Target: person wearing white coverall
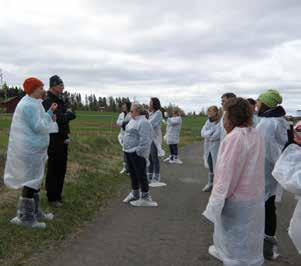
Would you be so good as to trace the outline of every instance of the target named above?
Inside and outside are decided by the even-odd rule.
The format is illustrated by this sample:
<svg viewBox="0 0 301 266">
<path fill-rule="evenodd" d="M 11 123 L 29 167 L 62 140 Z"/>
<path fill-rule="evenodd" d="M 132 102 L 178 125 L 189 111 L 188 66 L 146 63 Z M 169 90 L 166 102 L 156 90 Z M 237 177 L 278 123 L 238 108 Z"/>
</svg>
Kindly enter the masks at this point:
<svg viewBox="0 0 301 266">
<path fill-rule="evenodd" d="M 14 189 L 22 189 L 22 195 L 19 200 L 17 216 L 11 220 L 11 223 L 32 228 L 45 228 L 46 224 L 38 220 L 53 220 L 53 214 L 43 212 L 40 207 L 39 191 L 43 180 L 45 169 L 45 164 L 47 160 L 47 150 L 49 143 L 49 134 L 56 128 L 53 113 L 57 109 L 57 104 L 53 104 L 46 113 L 41 102 L 41 98 L 44 92 L 42 81 L 35 78 L 27 78 L 23 84 L 24 90 L 27 95 L 22 98 L 17 107 L 13 116 L 10 132 L 8 148 L 4 176 L 4 182 L 7 187 Z"/>
<path fill-rule="evenodd" d="M 179 110 L 174 110 L 173 113 L 172 117 L 168 117 L 166 122 L 167 124 L 166 133 L 164 137 L 165 141 L 166 141 L 167 145 L 169 145 L 170 152 L 170 156 L 163 161 L 171 163 L 181 164 L 183 163 L 179 158 L 178 145 L 180 142 L 180 135 L 182 124 L 182 119 Z"/>
<path fill-rule="evenodd" d="M 130 121 L 131 117 L 130 111 L 131 105 L 131 103 L 129 102 L 124 102 L 121 107 L 122 111 L 119 115 L 116 123 L 119 128 L 120 126 L 120 132 L 118 136 L 118 140 L 122 148 L 123 146 L 123 140 L 125 132 L 125 128 L 128 122 Z M 124 153 L 123 169 L 120 172 L 120 174 L 128 173 L 128 169 L 126 161 L 126 157 Z"/>
<path fill-rule="evenodd" d="M 301 256 L 301 162 L 301 121 L 295 126 L 295 137 L 293 143 L 290 144 L 283 153 L 278 160 L 272 173 L 275 178 L 284 189 L 296 195 L 297 202 L 298 201 L 293 215 L 290 224 L 288 233 L 299 253 Z"/>
<path fill-rule="evenodd" d="M 204 139 L 204 161 L 205 167 L 209 168 L 208 178 L 208 182 L 202 191 L 205 192 L 211 192 L 213 185 L 214 174 L 214 170 L 216 163 L 218 153 L 220 144 L 221 127 L 219 123 L 219 112 L 218 107 L 214 106 L 210 106 L 207 111 L 208 119 L 203 127 L 201 131 L 201 135 Z"/>
<path fill-rule="evenodd" d="M 134 206 L 139 207 L 154 207 L 158 205 L 157 203 L 153 201 L 150 195 L 149 190 L 149 186 L 147 177 L 146 173 L 146 169 L 148 162 L 152 140 L 152 127 L 150 123 L 145 116 L 145 111 L 142 105 L 137 104 L 133 104 L 131 110 L 132 118 L 126 127 L 124 138 L 123 147 L 124 152 L 125 152 L 131 178 L 131 182 L 132 190 L 128 195 L 123 201 L 125 203 L 129 203 Z"/>
<path fill-rule="evenodd" d="M 162 135 L 161 126 L 163 119 L 163 115 L 161 111 L 161 104 L 159 99 L 157 98 L 151 98 L 150 102 L 150 106 L 149 121 L 151 123 L 153 131 L 153 141 L 151 145 L 150 158 L 149 157 L 150 164 L 148 168 L 148 177 L 151 187 L 152 183 L 156 183 L 160 182 L 161 177 L 160 174 L 160 162 L 159 157 L 160 157 L 164 156 L 164 152 L 162 148 Z"/>
<path fill-rule="evenodd" d="M 224 122 L 228 134 L 221 144 L 216 165 L 213 189 L 206 209 L 203 215 L 208 219 L 214 223 L 213 245 L 209 247 L 209 254 L 222 261 L 224 266 L 258 266 L 262 265 L 264 261 L 262 251 L 263 247 L 264 229 L 264 148 L 263 139 L 252 125 L 252 112 L 249 104 L 246 99 L 239 98 L 230 100 L 227 104 Z"/>
<path fill-rule="evenodd" d="M 256 128 L 263 138 L 264 139 L 265 153 L 265 230 L 264 253 L 265 258 L 269 260 L 274 260 L 279 256 L 278 249 L 278 242 L 276 237 L 277 221 L 276 207 L 275 202 L 281 200 L 282 191 L 276 179 L 271 175 L 277 160 L 278 160 L 285 145 L 288 141 L 288 133 L 289 125 L 284 116 L 285 116 L 286 112 L 280 104 L 282 103 L 282 98 L 278 91 L 274 90 L 268 90 L 260 95 L 257 103 L 258 111 L 258 116 L 260 117 L 260 121 Z"/>
</svg>

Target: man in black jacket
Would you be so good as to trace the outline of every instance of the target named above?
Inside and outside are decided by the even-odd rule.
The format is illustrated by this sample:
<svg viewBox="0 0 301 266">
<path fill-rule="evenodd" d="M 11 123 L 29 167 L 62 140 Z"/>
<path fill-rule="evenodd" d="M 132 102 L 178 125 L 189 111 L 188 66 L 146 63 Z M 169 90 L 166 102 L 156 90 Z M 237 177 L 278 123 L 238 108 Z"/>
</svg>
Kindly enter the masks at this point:
<svg viewBox="0 0 301 266">
<path fill-rule="evenodd" d="M 48 201 L 55 207 L 60 207 L 62 204 L 62 194 L 67 166 L 69 135 L 70 131 L 69 122 L 77 117 L 75 115 L 68 107 L 66 103 L 60 96 L 62 95 L 64 88 L 64 84 L 62 80 L 59 76 L 55 75 L 50 78 L 50 88 L 47 94 L 47 98 L 43 101 L 43 105 L 46 111 L 48 110 L 53 103 L 57 103 L 58 107 L 54 113 L 56 117 L 56 121 L 59 129 L 57 133 L 50 133 L 50 142 L 48 150 L 48 165 L 46 179 L 46 186 Z"/>
</svg>

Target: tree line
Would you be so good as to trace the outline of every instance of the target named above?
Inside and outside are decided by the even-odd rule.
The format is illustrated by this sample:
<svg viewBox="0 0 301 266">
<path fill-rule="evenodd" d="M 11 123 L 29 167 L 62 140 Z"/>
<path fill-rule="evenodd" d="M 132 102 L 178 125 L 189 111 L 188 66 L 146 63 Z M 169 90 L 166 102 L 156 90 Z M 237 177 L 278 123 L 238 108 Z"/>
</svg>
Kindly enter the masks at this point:
<svg viewBox="0 0 301 266">
<path fill-rule="evenodd" d="M 109 97 L 97 97 L 94 94 L 82 96 L 80 93 L 71 93 L 67 91 L 64 91 L 61 97 L 64 99 L 69 107 L 75 110 L 95 111 L 118 112 L 122 104 L 131 100 L 127 97 L 117 97 L 115 98 L 111 96 Z M 19 87 L 13 87 L 15 86 L 10 87 L 5 83 L 0 90 L 0 102 L 1 102 L 13 97 L 18 97 L 22 98 L 25 94 L 23 90 Z"/>
<path fill-rule="evenodd" d="M 84 95 L 84 97 L 79 93 L 71 93 L 67 91 L 64 91 L 61 97 L 64 99 L 68 106 L 74 110 L 85 111 L 89 111 L 112 112 L 119 112 L 122 104 L 130 101 L 129 97 L 98 97 L 94 94 L 88 95 Z M 0 103 L 3 101 L 16 96 L 22 98 L 25 94 L 23 90 L 19 87 L 10 87 L 5 83 L 0 90 Z M 162 109 L 171 112 L 175 108 L 179 109 L 184 116 L 184 111 L 176 105 L 171 104 L 168 106 Z M 147 108 L 149 106 L 143 105 Z"/>
</svg>

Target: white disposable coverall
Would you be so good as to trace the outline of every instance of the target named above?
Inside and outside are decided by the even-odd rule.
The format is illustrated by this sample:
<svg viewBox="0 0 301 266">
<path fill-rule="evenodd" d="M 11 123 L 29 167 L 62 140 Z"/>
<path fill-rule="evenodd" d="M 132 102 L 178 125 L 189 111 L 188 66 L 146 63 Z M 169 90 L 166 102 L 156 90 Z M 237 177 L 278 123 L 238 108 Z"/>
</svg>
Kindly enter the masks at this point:
<svg viewBox="0 0 301 266">
<path fill-rule="evenodd" d="M 280 157 L 276 164 L 272 174 L 282 187 L 286 190 L 290 192 L 295 194 L 298 199 L 298 202 L 291 220 L 289 230 L 289 235 L 297 249 L 300 255 L 301 253 L 301 147 L 295 144 L 290 144 L 284 152 Z"/>
<path fill-rule="evenodd" d="M 272 196 L 276 196 L 276 200 L 279 201 L 281 200 L 282 190 L 275 178 L 271 175 L 274 168 L 276 162 L 279 158 L 284 147 L 288 140 L 287 130 L 289 129 L 289 125 L 284 117 L 274 117 L 270 118 L 262 117 L 259 123 L 256 128 L 263 138 L 264 139 L 265 153 L 265 200 L 268 200 Z"/>
<path fill-rule="evenodd" d="M 14 189 L 18 189 L 26 186 L 37 190 L 40 189 L 44 175 L 45 165 L 47 158 L 47 150 L 49 143 L 49 133 L 53 131 L 52 111 L 45 112 L 41 101 L 25 95 L 19 103 L 15 111 L 11 125 L 5 170 L 4 177 L 4 181 L 7 186 Z"/>
<path fill-rule="evenodd" d="M 201 131 L 201 135 L 204 139 L 204 161 L 205 167 L 209 168 L 208 167 L 208 159 L 210 152 L 212 158 L 213 168 L 215 167 L 219 149 L 220 143 L 221 127 L 219 123 L 211 122 L 207 120 Z"/>
<path fill-rule="evenodd" d="M 165 139 L 167 144 L 170 145 L 175 144 L 179 144 L 180 142 L 180 135 L 182 124 L 182 118 L 179 116 L 175 117 L 171 117 L 167 119 L 167 126 L 166 133 L 164 139 Z"/>
</svg>

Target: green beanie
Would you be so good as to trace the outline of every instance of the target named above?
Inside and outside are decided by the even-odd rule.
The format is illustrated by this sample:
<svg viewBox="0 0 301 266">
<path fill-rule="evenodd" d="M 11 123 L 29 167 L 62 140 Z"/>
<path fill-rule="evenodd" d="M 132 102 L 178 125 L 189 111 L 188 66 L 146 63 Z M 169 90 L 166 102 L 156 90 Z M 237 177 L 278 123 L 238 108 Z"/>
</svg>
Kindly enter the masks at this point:
<svg viewBox="0 0 301 266">
<path fill-rule="evenodd" d="M 276 90 L 268 90 L 260 95 L 258 99 L 263 103 L 270 108 L 274 108 L 278 106 L 278 105 L 282 103 L 282 97 L 278 91 Z"/>
</svg>

